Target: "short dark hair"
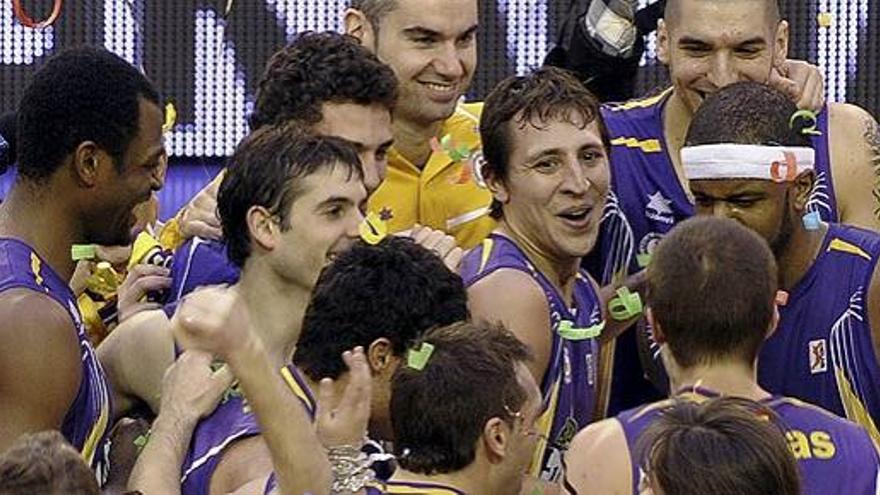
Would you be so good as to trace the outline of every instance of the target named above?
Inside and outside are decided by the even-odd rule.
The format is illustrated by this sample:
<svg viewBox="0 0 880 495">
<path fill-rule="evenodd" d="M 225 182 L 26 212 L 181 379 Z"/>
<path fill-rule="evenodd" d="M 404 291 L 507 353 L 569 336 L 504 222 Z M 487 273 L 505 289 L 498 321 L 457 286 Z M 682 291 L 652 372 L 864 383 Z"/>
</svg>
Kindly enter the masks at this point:
<svg viewBox="0 0 880 495">
<path fill-rule="evenodd" d="M 380 61 L 353 37 L 331 32 L 315 33 L 307 32 L 302 34 L 292 43 L 274 54 L 269 61 L 257 87 L 255 109 L 248 121 L 252 129 L 271 124 L 279 124 L 289 120 L 295 121 L 304 127 L 310 127 L 322 121 L 322 104 L 327 103 L 353 103 L 361 105 L 380 104 L 392 111 L 397 99 L 397 80 L 392 69 Z"/>
<path fill-rule="evenodd" d="M 63 51 L 49 59 L 35 75 L 24 93 L 19 106 L 17 128 L 18 171 L 20 177 L 37 183 L 44 182 L 62 165 L 62 161 L 84 141 L 92 141 L 112 157 L 116 166 L 121 168 L 125 153 L 138 131 L 140 98 L 159 105 L 159 96 L 151 82 L 128 62 L 103 48 L 84 46 Z"/>
<path fill-rule="evenodd" d="M 600 133 L 605 146 L 609 147 L 608 134 L 601 118 L 598 100 L 573 76 L 564 70 L 553 67 L 543 67 L 528 75 L 510 77 L 499 83 L 486 99 L 480 122 L 480 131 L 485 161 L 482 172 L 506 180 L 509 170 L 509 159 L 512 147 L 512 124 L 523 128 L 528 125 L 539 128 L 554 120 L 561 120 L 583 128 L 595 121 L 599 124 Z M 490 209 L 490 215 L 498 220 L 502 215 L 502 204 L 494 199 Z"/>
<path fill-rule="evenodd" d="M 389 13 L 398 7 L 398 0 L 351 0 L 350 8 L 362 11 L 372 26 L 374 31 L 378 32 L 382 18 Z"/>
<path fill-rule="evenodd" d="M 99 491 L 95 476 L 77 451 L 65 441 L 64 437 L 56 431 L 46 431 L 37 433 L 23 435 L 0 456 L 0 495 L 29 495 L 37 493 L 47 495 L 99 495 Z"/>
<path fill-rule="evenodd" d="M 672 24 L 678 20 L 680 8 L 679 4 L 681 0 L 667 0 L 664 12 L 664 19 L 668 24 Z M 775 24 L 779 22 L 781 18 L 778 0 L 764 0 L 766 10 L 770 15 L 770 21 Z M 736 1 L 734 0 L 702 0 L 705 1 Z"/>
<path fill-rule="evenodd" d="M 791 123 L 792 117 L 798 110 L 794 102 L 781 92 L 767 85 L 755 82 L 747 81 L 731 84 L 708 96 L 694 115 L 687 133 L 686 146 L 729 143 L 738 144 L 811 147 L 811 140 L 803 131 L 809 123 L 807 119 L 798 117 Z"/>
<path fill-rule="evenodd" d="M 392 381 L 391 414 L 395 452 L 401 467 L 411 472 L 428 475 L 450 473 L 462 470 L 474 461 L 478 441 L 488 420 L 497 417 L 512 422 L 525 403 L 527 395 L 517 378 L 516 366 L 530 359 L 529 351 L 515 336 L 500 326 L 481 323 L 458 323 L 430 331 L 413 345 L 419 350 L 424 342 L 435 346 L 423 370 L 416 370 L 404 364 L 399 367 Z"/>
<path fill-rule="evenodd" d="M 766 242 L 758 234 L 732 220 L 709 217 L 691 218 L 678 225 L 658 244 L 647 270 L 647 301 L 676 361 L 682 366 L 687 367 L 733 357 L 752 364 L 766 338 L 774 314 L 777 286 L 777 264 Z"/>
<path fill-rule="evenodd" d="M 341 357 L 343 351 L 359 346 L 366 348 L 378 338 L 388 338 L 395 354 L 399 356 L 418 338 L 431 328 L 448 325 L 468 318 L 466 290 L 460 277 L 449 270 L 437 255 L 407 238 L 391 236 L 374 246 L 359 242 L 342 254 L 320 274 L 304 317 L 301 334 L 292 361 L 309 377 L 316 380 L 326 377 L 337 378 L 347 369 Z"/>
<path fill-rule="evenodd" d="M 800 493 L 800 481 L 797 463 L 773 411 L 757 403 L 744 399 L 727 397 L 712 399 L 702 403 L 681 400 L 663 412 L 642 434 L 637 443 L 638 458 L 649 479 L 665 493 L 680 495 L 762 495 L 766 494 L 795 495 Z"/>
<path fill-rule="evenodd" d="M 229 162 L 229 166 L 218 193 L 218 209 L 229 259 L 241 268 L 251 253 L 251 241 L 247 220 L 248 210 L 254 206 L 262 206 L 279 218 L 282 230 L 290 228 L 289 209 L 301 191 L 297 180 L 329 167 L 344 166 L 351 175 L 361 179 L 363 175 L 361 164 L 354 147 L 349 142 L 339 138 L 305 134 L 299 127 L 290 125 L 264 127 L 252 133 L 240 143 Z"/>
</svg>

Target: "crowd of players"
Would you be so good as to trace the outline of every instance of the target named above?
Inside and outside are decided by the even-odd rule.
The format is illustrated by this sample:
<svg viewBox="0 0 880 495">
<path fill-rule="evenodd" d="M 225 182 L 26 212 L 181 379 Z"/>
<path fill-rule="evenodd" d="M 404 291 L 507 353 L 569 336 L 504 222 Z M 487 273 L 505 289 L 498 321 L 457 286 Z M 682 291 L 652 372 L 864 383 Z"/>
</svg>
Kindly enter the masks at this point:
<svg viewBox="0 0 880 495">
<path fill-rule="evenodd" d="M 461 103 L 476 68 L 477 0 L 354 0 L 343 18 L 346 34 L 306 33 L 271 57 L 258 84 L 250 134 L 239 144 L 226 169 L 173 218 L 160 226 L 150 205 L 165 181 L 164 109 L 155 87 L 138 70 L 104 49 L 84 47 L 61 52 L 43 65 L 24 93 L 16 115 L 16 180 L 0 211 L 0 493 L 365 494 L 789 494 L 880 494 L 880 333 L 880 183 L 880 129 L 871 115 L 854 105 L 824 102 L 818 68 L 788 58 L 788 28 L 774 0 L 668 0 L 658 30 L 658 57 L 669 69 L 672 87 L 653 96 L 602 104 L 576 76 L 556 66 L 505 79 L 480 103 Z M 633 60 L 640 31 L 611 29 L 632 3 L 594 0 L 570 27 L 606 56 Z M 92 297 L 109 273 L 119 277 L 110 294 Z M 139 255 L 145 234 L 156 257 Z"/>
</svg>

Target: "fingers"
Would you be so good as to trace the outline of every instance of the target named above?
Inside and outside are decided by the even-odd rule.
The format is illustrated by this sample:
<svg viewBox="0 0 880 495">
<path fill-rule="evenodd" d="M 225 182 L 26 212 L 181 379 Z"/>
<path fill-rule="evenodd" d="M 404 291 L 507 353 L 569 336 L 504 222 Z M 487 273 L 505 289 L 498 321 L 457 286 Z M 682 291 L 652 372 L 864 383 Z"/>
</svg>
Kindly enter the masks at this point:
<svg viewBox="0 0 880 495">
<path fill-rule="evenodd" d="M 460 265 L 466 251 L 458 247 L 453 248 L 443 259 L 444 264 L 454 273 L 458 273 Z"/>
<path fill-rule="evenodd" d="M 188 238 L 198 237 L 208 239 L 218 240 L 223 238 L 222 229 L 219 225 L 199 220 L 195 220 L 193 221 L 186 221 L 182 222 L 181 229 L 184 236 Z"/>
<path fill-rule="evenodd" d="M 819 112 L 823 107 L 825 103 L 824 93 L 825 89 L 823 76 L 818 67 L 807 62 L 799 60 L 786 60 L 779 68 L 771 73 L 771 85 L 778 87 L 773 84 L 779 76 L 784 80 L 782 84 L 792 83 L 793 89 L 784 90 L 780 88 L 796 102 L 799 108 Z"/>
<path fill-rule="evenodd" d="M 801 87 L 798 82 L 784 75 L 778 68 L 774 67 L 771 71 L 770 77 L 767 84 L 778 90 L 786 95 L 790 99 L 795 102 L 801 101 Z"/>
<path fill-rule="evenodd" d="M 326 411 L 328 412 L 334 410 L 335 404 L 334 381 L 329 378 L 324 378 L 319 381 L 318 394 L 317 415 L 320 415 Z"/>
</svg>

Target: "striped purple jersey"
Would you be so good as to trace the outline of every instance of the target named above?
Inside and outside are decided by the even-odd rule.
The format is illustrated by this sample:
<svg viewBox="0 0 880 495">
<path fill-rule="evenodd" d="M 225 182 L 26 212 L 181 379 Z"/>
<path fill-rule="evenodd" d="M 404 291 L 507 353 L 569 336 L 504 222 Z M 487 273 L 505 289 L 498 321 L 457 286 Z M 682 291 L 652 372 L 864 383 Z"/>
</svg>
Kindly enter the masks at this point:
<svg viewBox="0 0 880 495">
<path fill-rule="evenodd" d="M 200 421 L 194 431 L 188 452 L 182 466 L 181 495 L 208 495 L 211 479 L 227 447 L 240 440 L 262 434 L 261 430 L 254 414 L 247 403 L 246 398 L 238 391 L 237 382 L 232 387 L 218 407 L 208 416 Z M 290 389 L 300 400 L 311 417 L 315 415 L 316 401 L 306 382 L 294 366 L 288 365 L 280 371 Z"/>
<path fill-rule="evenodd" d="M 562 468 L 562 456 L 576 433 L 596 418 L 599 346 L 597 338 L 576 338 L 561 330 L 566 326 L 587 329 L 603 323 L 600 301 L 593 284 L 585 271 L 578 275 L 574 292 L 574 307 L 569 307 L 557 290 L 542 273 L 536 270 L 522 250 L 509 238 L 493 233 L 479 246 L 468 253 L 461 262 L 460 274 L 468 288 L 498 270 L 511 269 L 526 273 L 539 285 L 546 297 L 550 312 L 549 326 L 552 340 L 552 354 L 541 386 L 545 409 L 537 423 L 538 431 L 543 435 L 533 459 L 531 473 L 549 481 L 555 481 L 560 476 Z"/>
<path fill-rule="evenodd" d="M 108 434 L 111 417 L 111 405 L 109 387 L 103 370 L 87 337 L 75 297 L 67 282 L 60 278 L 30 246 L 16 239 L 0 239 L 0 292 L 16 289 L 27 289 L 46 295 L 62 306 L 68 313 L 76 331 L 81 359 L 81 378 L 78 391 L 64 418 L 60 431 L 69 442 L 82 453 L 83 458 L 96 472 L 99 482 L 103 483 L 107 474 L 107 456 L 109 448 Z"/>
<path fill-rule="evenodd" d="M 880 436 L 877 427 L 880 416 L 880 368 L 875 354 L 867 308 L 869 298 L 878 298 L 880 294 L 868 294 L 880 254 L 880 234 L 837 224 L 830 224 L 817 258 L 804 276 L 790 292 L 787 304 L 780 308 L 779 327 L 764 345 L 758 361 L 758 378 L 761 385 L 772 392 L 792 396 L 817 405 L 860 424 L 880 443 Z"/>
<path fill-rule="evenodd" d="M 237 283 L 240 276 L 240 269 L 229 260 L 224 242 L 215 240 L 208 240 L 197 237 L 188 241 L 175 251 L 171 269 L 172 282 L 169 291 L 169 296 L 164 309 L 169 318 L 173 315 L 181 299 L 197 288 L 206 286 Z"/>
<path fill-rule="evenodd" d="M 585 261 L 586 268 L 603 284 L 644 268 L 655 246 L 674 225 L 694 215 L 694 208 L 677 175 L 667 148 L 663 122 L 664 109 L 673 90 L 669 89 L 658 96 L 602 106 L 602 114 L 611 142 L 612 183 L 605 209 L 596 248 Z M 627 331 L 617 339 L 609 414 L 660 398 L 646 380 L 639 362 L 634 331 Z M 813 137 L 813 145 L 816 152 L 816 185 L 808 205 L 809 210 L 818 211 L 825 222 L 836 222 L 838 215 L 831 175 L 828 139 L 828 109 L 819 114 L 817 129 L 822 135 Z"/>
<path fill-rule="evenodd" d="M 776 413 L 780 427 L 784 430 L 790 449 L 798 461 L 805 495 L 845 494 L 850 495 L 876 495 L 880 470 L 880 457 L 874 444 L 864 428 L 838 417 L 823 409 L 792 398 L 773 396 L 759 402 Z M 699 402 L 720 396 L 715 392 L 699 388 L 688 387 L 671 399 L 643 406 L 623 412 L 615 418 L 622 427 L 630 453 L 633 494 L 637 495 L 643 470 L 639 466 L 636 457 L 639 437 L 647 427 L 677 400 L 683 400 Z"/>
</svg>

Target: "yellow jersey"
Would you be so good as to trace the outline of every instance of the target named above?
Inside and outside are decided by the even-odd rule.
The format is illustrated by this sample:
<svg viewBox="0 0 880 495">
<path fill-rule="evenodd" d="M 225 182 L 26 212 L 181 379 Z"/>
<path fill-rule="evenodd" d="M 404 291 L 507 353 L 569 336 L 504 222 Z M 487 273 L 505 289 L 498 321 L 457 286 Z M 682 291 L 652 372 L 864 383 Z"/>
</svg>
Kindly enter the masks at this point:
<svg viewBox="0 0 880 495">
<path fill-rule="evenodd" d="M 491 193 L 474 181 L 470 158 L 459 158 L 453 150 L 466 149 L 472 155 L 480 150 L 479 121 L 483 103 L 460 104 L 453 115 L 445 121 L 440 132 L 444 142 L 443 148 L 436 146 L 422 171 L 393 149 L 389 152 L 387 177 L 369 199 L 369 210 L 377 214 L 386 221 L 391 232 L 409 231 L 416 223 L 446 232 L 455 237 L 459 247 L 469 249 L 477 245 L 490 234 L 497 224 L 488 214 L 492 199 Z"/>
</svg>

